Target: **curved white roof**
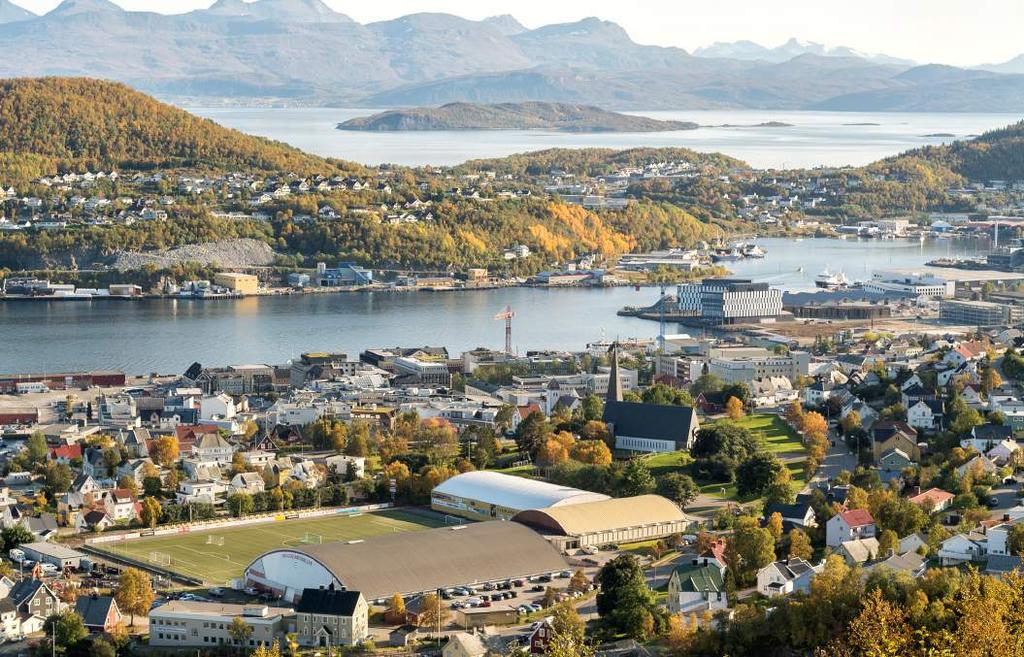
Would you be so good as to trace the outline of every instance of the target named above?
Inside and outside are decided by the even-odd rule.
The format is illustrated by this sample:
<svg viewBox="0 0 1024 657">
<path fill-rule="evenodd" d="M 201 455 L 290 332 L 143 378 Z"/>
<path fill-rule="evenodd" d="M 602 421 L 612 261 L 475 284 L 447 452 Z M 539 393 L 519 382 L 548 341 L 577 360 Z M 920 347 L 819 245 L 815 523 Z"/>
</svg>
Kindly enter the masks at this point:
<svg viewBox="0 0 1024 657">
<path fill-rule="evenodd" d="M 545 482 L 489 471 L 472 471 L 455 476 L 435 487 L 434 492 L 520 510 L 539 509 L 590 502 L 609 500 L 609 496 Z"/>
</svg>

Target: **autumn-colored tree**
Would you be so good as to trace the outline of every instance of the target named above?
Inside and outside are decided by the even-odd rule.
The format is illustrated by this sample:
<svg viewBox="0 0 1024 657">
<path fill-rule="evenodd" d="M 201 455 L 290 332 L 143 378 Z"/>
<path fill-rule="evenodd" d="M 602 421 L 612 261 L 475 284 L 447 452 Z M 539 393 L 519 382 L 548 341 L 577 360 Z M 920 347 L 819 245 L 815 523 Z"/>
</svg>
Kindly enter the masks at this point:
<svg viewBox="0 0 1024 657">
<path fill-rule="evenodd" d="M 878 540 L 878 551 L 877 558 L 882 559 L 887 558 L 892 555 L 899 553 L 899 538 L 895 531 L 891 529 L 885 529 L 880 534 Z"/>
<path fill-rule="evenodd" d="M 901 607 L 883 598 L 881 590 L 876 589 L 867 595 L 860 613 L 850 624 L 844 636 L 834 642 L 830 647 L 830 653 L 844 657 L 901 657 L 910 654 L 914 639 L 914 634 L 906 619 L 906 611 Z"/>
<path fill-rule="evenodd" d="M 766 527 L 771 534 L 774 540 L 777 542 L 781 539 L 783 532 L 783 520 L 780 512 L 774 512 L 769 516 Z"/>
<path fill-rule="evenodd" d="M 260 642 L 260 643 L 253 652 L 250 657 L 281 657 L 280 652 L 280 643 L 277 641 L 273 641 L 268 643 Z"/>
<path fill-rule="evenodd" d="M 162 513 L 162 508 L 160 504 L 155 498 L 146 496 L 141 502 L 140 521 L 147 527 L 153 528 L 157 524 Z"/>
<path fill-rule="evenodd" d="M 399 434 L 395 433 L 382 438 L 379 443 L 379 452 L 382 462 L 386 463 L 390 462 L 397 457 L 408 454 L 410 450 L 408 439 Z"/>
<path fill-rule="evenodd" d="M 800 427 L 801 431 L 804 435 L 806 440 L 812 442 L 817 439 L 827 438 L 827 421 L 820 413 L 813 411 L 802 414 Z"/>
<path fill-rule="evenodd" d="M 254 628 L 250 625 L 240 616 L 235 616 L 229 626 L 227 631 L 233 642 L 238 647 L 239 651 L 243 651 L 246 645 L 253 634 Z"/>
<path fill-rule="evenodd" d="M 986 395 L 995 389 L 1002 385 L 1002 380 L 995 368 L 990 366 L 985 368 L 982 372 L 981 377 L 981 389 Z"/>
<path fill-rule="evenodd" d="M 387 609 L 387 615 L 390 622 L 397 623 L 404 623 L 406 616 L 406 605 L 402 596 L 397 592 L 392 595 L 389 601 Z"/>
<path fill-rule="evenodd" d="M 538 451 L 536 457 L 538 464 L 545 466 L 551 466 L 566 462 L 568 460 L 570 452 L 576 442 L 574 437 L 569 432 L 561 431 L 550 436 L 544 443 Z"/>
<path fill-rule="evenodd" d="M 725 406 L 726 415 L 732 420 L 736 421 L 740 419 L 744 416 L 744 410 L 742 401 L 731 395 L 727 400 Z"/>
<path fill-rule="evenodd" d="M 844 435 L 848 435 L 854 431 L 861 428 L 861 424 L 862 420 L 859 412 L 854 410 L 849 412 L 841 421 L 841 428 Z"/>
<path fill-rule="evenodd" d="M 798 400 L 794 400 L 785 407 L 784 416 L 787 422 L 791 425 L 798 428 L 802 426 L 802 418 L 804 413 L 802 405 Z"/>
<path fill-rule="evenodd" d="M 590 581 L 582 569 L 577 569 L 570 579 L 568 587 L 570 590 L 584 592 L 590 587 Z"/>
<path fill-rule="evenodd" d="M 798 527 L 793 527 L 788 534 L 789 546 L 788 554 L 789 558 L 799 558 L 808 561 L 813 557 L 813 549 L 810 539 L 806 533 Z"/>
<path fill-rule="evenodd" d="M 859 509 L 868 509 L 869 507 L 868 493 L 863 489 L 856 486 L 850 486 L 847 492 L 846 504 L 848 509 L 852 510 Z"/>
<path fill-rule="evenodd" d="M 546 653 L 549 657 L 592 657 L 595 651 L 586 639 L 583 621 L 579 616 L 574 605 L 568 600 L 555 606 L 551 616 L 551 632 L 547 642 Z"/>
<path fill-rule="evenodd" d="M 434 593 L 429 593 L 423 596 L 420 613 L 418 617 L 418 622 L 421 627 L 435 628 L 439 626 L 443 626 L 447 622 L 448 614 L 448 610 L 443 604 L 441 599 Z"/>
<path fill-rule="evenodd" d="M 598 420 L 591 420 L 586 422 L 580 430 L 580 436 L 582 440 L 599 440 L 607 443 L 610 438 L 610 433 L 607 424 Z"/>
<path fill-rule="evenodd" d="M 121 611 L 130 613 L 130 624 L 134 626 L 134 616 L 147 614 L 155 597 L 149 577 L 145 572 L 135 568 L 128 568 L 122 571 L 114 591 L 114 597 Z"/>
<path fill-rule="evenodd" d="M 169 465 L 175 463 L 180 457 L 178 437 L 172 435 L 158 437 L 154 442 L 151 455 L 155 462 L 164 465 Z"/>
<path fill-rule="evenodd" d="M 137 481 L 133 476 L 124 475 L 117 479 L 117 487 L 129 491 L 132 496 L 138 496 L 139 490 L 139 486 Z"/>
<path fill-rule="evenodd" d="M 612 461 L 612 454 L 605 441 L 601 440 L 582 440 L 573 445 L 571 452 L 571 457 L 580 463 L 596 465 L 609 465 Z"/>
</svg>

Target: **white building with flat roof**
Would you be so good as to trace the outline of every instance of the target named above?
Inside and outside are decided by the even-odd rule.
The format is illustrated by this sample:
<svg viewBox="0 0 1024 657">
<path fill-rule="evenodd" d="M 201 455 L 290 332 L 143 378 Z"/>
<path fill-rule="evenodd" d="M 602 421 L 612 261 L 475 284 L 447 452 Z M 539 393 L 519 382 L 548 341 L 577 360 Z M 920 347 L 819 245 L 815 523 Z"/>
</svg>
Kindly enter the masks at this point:
<svg viewBox="0 0 1024 657">
<path fill-rule="evenodd" d="M 286 634 L 295 630 L 295 609 L 279 607 L 268 607 L 264 605 L 243 605 L 173 600 L 149 612 L 149 645 L 163 647 L 196 647 L 237 646 L 229 632 L 235 618 L 240 618 L 254 630 L 243 649 L 269 644 L 281 640 Z"/>
</svg>

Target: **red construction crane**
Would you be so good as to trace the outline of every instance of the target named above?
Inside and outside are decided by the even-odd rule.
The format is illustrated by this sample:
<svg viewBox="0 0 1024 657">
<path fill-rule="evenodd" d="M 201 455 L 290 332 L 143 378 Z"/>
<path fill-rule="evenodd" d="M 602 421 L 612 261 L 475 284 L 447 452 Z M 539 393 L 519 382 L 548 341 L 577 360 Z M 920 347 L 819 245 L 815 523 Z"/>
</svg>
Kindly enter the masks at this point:
<svg viewBox="0 0 1024 657">
<path fill-rule="evenodd" d="M 512 354 L 512 320 L 515 315 L 510 306 L 506 306 L 505 310 L 493 316 L 495 320 L 505 320 L 505 352 L 508 354 Z"/>
</svg>

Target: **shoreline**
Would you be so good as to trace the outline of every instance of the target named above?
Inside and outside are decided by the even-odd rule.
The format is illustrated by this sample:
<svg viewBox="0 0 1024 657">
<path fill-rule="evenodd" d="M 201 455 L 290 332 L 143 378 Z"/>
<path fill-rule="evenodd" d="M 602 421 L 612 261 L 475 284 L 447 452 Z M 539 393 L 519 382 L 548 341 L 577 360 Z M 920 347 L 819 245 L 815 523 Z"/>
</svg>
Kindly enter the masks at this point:
<svg viewBox="0 0 1024 657">
<path fill-rule="evenodd" d="M 33 296 L 11 295 L 0 295 L 0 302 L 21 303 L 37 303 L 54 302 L 65 303 L 103 301 L 131 302 L 176 300 L 181 301 L 237 301 L 245 299 L 273 297 L 298 297 L 321 294 L 386 293 L 390 294 L 480 292 L 511 288 L 530 289 L 567 289 L 584 290 L 618 288 L 624 287 L 657 288 L 661 283 L 643 282 L 617 282 L 595 285 L 577 285 L 569 284 L 561 285 L 521 283 L 465 286 L 433 286 L 413 287 L 367 286 L 308 288 L 304 290 L 295 290 L 284 288 L 274 288 L 265 292 L 247 295 L 243 294 L 223 294 L 204 296 L 181 296 L 173 294 L 145 294 L 133 296 L 111 295 L 56 296 L 50 295 Z"/>
</svg>

